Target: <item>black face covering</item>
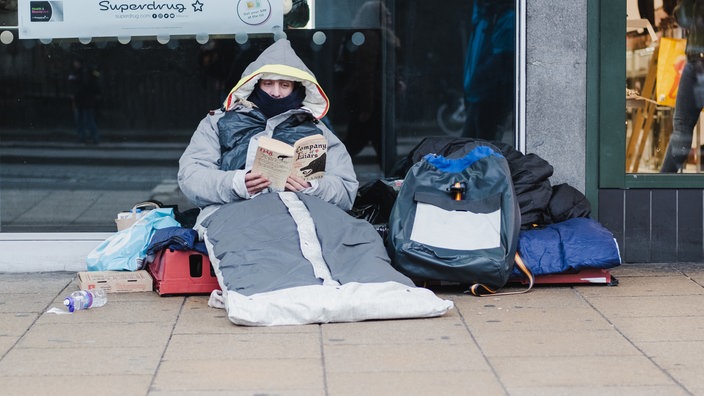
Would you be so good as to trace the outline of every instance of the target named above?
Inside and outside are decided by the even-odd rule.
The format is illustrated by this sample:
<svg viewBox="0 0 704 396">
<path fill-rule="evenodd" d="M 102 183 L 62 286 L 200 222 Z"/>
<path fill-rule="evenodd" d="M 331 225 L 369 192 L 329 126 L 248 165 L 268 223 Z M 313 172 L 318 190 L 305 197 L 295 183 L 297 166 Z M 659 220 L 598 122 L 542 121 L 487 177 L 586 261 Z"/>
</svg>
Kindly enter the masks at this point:
<svg viewBox="0 0 704 396">
<path fill-rule="evenodd" d="M 264 114 L 268 118 L 275 116 L 289 110 L 301 107 L 303 101 L 305 97 L 305 88 L 298 83 L 291 94 L 283 98 L 274 98 L 262 90 L 257 84 L 248 98 L 248 100 L 254 103 Z"/>
</svg>

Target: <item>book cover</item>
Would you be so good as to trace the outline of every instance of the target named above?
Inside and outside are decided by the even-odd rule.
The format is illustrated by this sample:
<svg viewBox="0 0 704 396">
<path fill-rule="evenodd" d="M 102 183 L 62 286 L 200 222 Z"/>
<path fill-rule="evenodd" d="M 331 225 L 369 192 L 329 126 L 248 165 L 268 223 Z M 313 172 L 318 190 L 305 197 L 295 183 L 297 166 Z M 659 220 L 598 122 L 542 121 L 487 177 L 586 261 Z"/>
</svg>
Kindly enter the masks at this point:
<svg viewBox="0 0 704 396">
<path fill-rule="evenodd" d="M 252 171 L 260 173 L 271 181 L 270 189 L 283 192 L 288 175 L 297 175 L 306 180 L 311 180 L 324 177 L 327 147 L 327 139 L 322 135 L 312 135 L 300 139 L 291 145 L 269 137 L 261 137 L 253 165 Z"/>
</svg>

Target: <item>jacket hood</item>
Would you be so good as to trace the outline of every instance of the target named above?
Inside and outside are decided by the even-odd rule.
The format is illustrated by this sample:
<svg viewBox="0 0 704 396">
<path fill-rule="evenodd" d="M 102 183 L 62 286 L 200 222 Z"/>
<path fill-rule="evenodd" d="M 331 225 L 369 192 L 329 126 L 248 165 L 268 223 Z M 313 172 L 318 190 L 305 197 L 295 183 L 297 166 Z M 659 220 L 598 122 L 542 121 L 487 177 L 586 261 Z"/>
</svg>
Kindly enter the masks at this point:
<svg viewBox="0 0 704 396">
<path fill-rule="evenodd" d="M 285 39 L 279 39 L 261 53 L 257 59 L 247 66 L 237 84 L 232 88 L 224 103 L 225 110 L 232 110 L 238 101 L 247 99 L 260 79 L 283 79 L 301 82 L 306 91 L 306 96 L 303 102 L 303 107 L 309 109 L 315 118 L 319 119 L 326 115 L 329 108 L 329 100 L 313 74 L 304 63 L 296 54 L 292 48 L 289 41 Z"/>
</svg>

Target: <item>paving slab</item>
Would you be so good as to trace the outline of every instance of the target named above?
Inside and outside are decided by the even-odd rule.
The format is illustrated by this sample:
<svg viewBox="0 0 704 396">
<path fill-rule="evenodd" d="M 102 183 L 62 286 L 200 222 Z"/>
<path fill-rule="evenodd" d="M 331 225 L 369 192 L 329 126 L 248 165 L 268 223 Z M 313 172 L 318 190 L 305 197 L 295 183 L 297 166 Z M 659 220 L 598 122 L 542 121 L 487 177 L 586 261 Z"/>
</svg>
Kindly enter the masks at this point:
<svg viewBox="0 0 704 396">
<path fill-rule="evenodd" d="M 642 317 L 671 317 L 694 316 L 704 317 L 704 294 L 700 295 L 670 295 L 648 296 L 631 296 L 589 297 L 590 303 L 602 314 L 609 318 Z"/>
<path fill-rule="evenodd" d="M 570 286 L 555 287 L 551 286 L 537 287 L 525 294 L 497 296 L 491 295 L 482 297 L 478 297 L 466 295 L 456 296 L 456 295 L 451 298 L 455 304 L 467 312 L 481 312 L 488 308 L 503 309 L 540 307 L 541 308 L 589 308 L 589 304 L 584 300 L 583 296 L 578 293 Z M 443 292 L 439 294 L 443 297 Z"/>
<path fill-rule="evenodd" d="M 40 294 L 24 293 L 6 293 L 1 295 L 0 296 L 0 313 L 13 313 L 25 315 L 38 314 L 47 310 L 49 302 L 53 299 L 54 295 L 50 296 Z"/>
<path fill-rule="evenodd" d="M 657 365 L 663 369 L 679 383 L 693 394 L 704 394 L 704 375 L 702 375 L 702 367 L 704 367 L 704 342 L 698 341 L 678 341 L 676 342 L 647 342 L 639 343 L 639 349 Z"/>
<path fill-rule="evenodd" d="M 19 312 L 15 313 L 11 312 L 0 312 L 0 337 L 18 337 L 24 334 L 32 325 L 36 321 L 40 314 L 38 313 L 31 313 Z"/>
<path fill-rule="evenodd" d="M 630 386 L 622 385 L 614 385 L 602 386 L 594 384 L 592 385 L 580 386 L 576 385 L 568 386 L 547 386 L 525 387 L 512 387 L 509 394 L 512 396 L 533 396 L 537 395 L 546 396 L 592 396 L 596 395 L 605 396 L 686 396 L 692 394 L 678 385 L 634 385 Z"/>
<path fill-rule="evenodd" d="M 96 320 L 89 324 L 73 323 L 58 323 L 36 324 L 20 339 L 17 346 L 23 348 L 39 348 L 58 349 L 69 348 L 73 349 L 116 348 L 128 346 L 133 347 L 149 347 L 158 346 L 162 348 L 166 345 L 171 335 L 173 324 L 153 322 L 143 323 L 121 323 L 111 322 L 101 323 Z M 81 312 L 89 315 L 91 311 Z"/>
<path fill-rule="evenodd" d="M 205 360 L 213 357 L 215 352 L 226 357 L 235 357 L 239 359 L 321 359 L 320 335 L 315 333 L 233 333 L 231 334 L 176 334 L 172 336 L 163 358 L 165 360 Z"/>
<path fill-rule="evenodd" d="M 629 277 L 623 277 L 618 286 L 614 287 L 574 286 L 581 295 L 592 297 L 605 297 L 646 296 L 660 296 L 704 295 L 704 288 L 693 280 L 685 276 L 668 277 L 666 276 L 655 277 L 651 276 L 633 276 Z"/>
<path fill-rule="evenodd" d="M 486 332 L 475 336 L 484 354 L 489 357 L 540 357 L 545 358 L 565 356 L 632 356 L 641 355 L 640 351 L 631 344 L 627 339 L 617 332 L 612 330 L 580 330 L 570 331 L 538 330 L 517 330 L 515 331 L 508 331 Z"/>
<path fill-rule="evenodd" d="M 163 351 L 163 346 L 149 347 L 130 347 L 125 345 L 109 348 L 104 347 L 88 348 L 15 348 L 0 361 L 0 380 L 16 376 L 33 376 L 39 373 L 44 376 L 63 376 L 68 379 L 77 376 L 143 375 L 153 375 L 158 367 Z"/>
<path fill-rule="evenodd" d="M 0 383 L 4 395 L 81 395 L 98 394 L 108 396 L 143 395 L 147 394 L 152 378 L 150 374 L 134 375 L 82 375 L 74 370 L 73 374 L 56 376 L 41 375 L 25 376 L 0 377 Z"/>
<path fill-rule="evenodd" d="M 672 263 L 626 263 L 611 269 L 610 270 L 611 274 L 620 280 L 625 277 L 632 276 L 653 276 L 657 277 L 666 276 L 678 276 L 682 274 L 682 264 Z"/>
<path fill-rule="evenodd" d="M 497 332 L 532 331 L 564 331 L 587 330 L 611 330 L 611 324 L 601 315 L 592 308 L 585 307 L 581 305 L 576 307 L 555 308 L 534 306 L 530 307 L 505 307 L 499 306 L 487 307 L 474 313 L 466 313 L 459 307 L 471 331 L 476 335 Z"/>
<path fill-rule="evenodd" d="M 474 344 L 453 345 L 441 342 L 436 343 L 407 344 L 335 345 L 326 345 L 324 349 L 325 365 L 328 373 L 367 372 L 386 372 L 459 371 L 469 369 L 490 371 L 490 367 L 478 347 Z"/>
<path fill-rule="evenodd" d="M 424 371 L 372 372 L 335 372 L 327 374 L 328 394 L 338 396 L 378 395 L 391 396 L 421 396 L 432 395 L 436 396 L 479 395 L 501 395 L 506 393 L 499 380 L 494 373 L 488 370 L 473 370 L 469 367 L 464 370 Z"/>
<path fill-rule="evenodd" d="M 299 389 L 271 390 L 267 388 L 263 391 L 231 389 L 220 389 L 176 390 L 151 389 L 148 394 L 151 396 L 284 396 L 314 396 L 318 395 L 322 396 L 326 394 L 322 390 L 306 389 Z"/>
<path fill-rule="evenodd" d="M 617 317 L 612 319 L 614 325 L 616 329 L 632 342 L 638 345 L 648 342 L 680 342 L 689 341 L 704 342 L 704 316 L 682 317 L 669 316 L 667 317 L 649 316 L 651 317 Z"/>
<path fill-rule="evenodd" d="M 638 344 L 639 348 L 652 360 L 659 366 L 667 370 L 677 370 L 685 368 L 698 368 L 700 373 L 704 373 L 700 369 L 704 367 L 704 342 L 698 341 L 676 341 L 668 342 L 659 341 L 655 342 L 643 342 Z M 704 374 L 698 377 L 700 385 L 704 386 Z"/>
<path fill-rule="evenodd" d="M 36 273 L 0 273 L 0 284 L 3 286 L 0 289 L 0 299 L 5 295 L 13 295 L 18 293 L 27 294 L 55 295 L 64 289 L 76 276 L 76 272 L 60 272 Z"/>
<path fill-rule="evenodd" d="M 444 345 L 452 345 L 473 344 L 474 342 L 461 318 L 455 313 L 438 318 L 398 320 L 390 321 L 373 321 L 357 323 L 343 323 L 326 325 L 322 326 L 322 340 L 325 345 L 366 345 L 379 344 L 383 345 L 398 344 L 417 345 L 421 344 Z"/>
<path fill-rule="evenodd" d="M 179 319 L 174 329 L 174 334 L 216 334 L 223 333 L 230 334 L 240 329 L 228 320 L 227 313 L 224 309 L 217 309 L 208 306 L 208 296 L 188 296 L 183 303 L 181 311 L 179 315 Z M 170 300 L 175 297 L 160 297 L 161 299 Z"/>
<path fill-rule="evenodd" d="M 295 394 L 324 395 L 324 369 L 322 359 L 237 359 L 237 356 L 224 356 L 220 354 L 214 354 L 212 358 L 205 360 L 170 360 L 162 362 L 155 377 L 152 389 L 156 391 L 180 391 L 184 390 L 209 392 L 214 391 L 249 392 L 249 394 Z"/>
<path fill-rule="evenodd" d="M 310 395 L 314 396 L 319 395 L 324 395 L 323 391 L 293 389 L 285 390 L 259 392 L 255 390 L 214 390 L 210 389 L 188 390 L 174 390 L 152 389 L 147 393 L 151 396 L 280 396 L 284 395 L 289 396 L 306 396 Z"/>
<path fill-rule="evenodd" d="M 667 374 L 662 371 L 648 359 L 642 356 L 558 356 L 549 358 L 533 357 L 489 357 L 490 362 L 510 393 L 513 388 L 574 387 L 637 386 L 670 386 L 677 385 Z"/>
<path fill-rule="evenodd" d="M 700 395 L 704 394 L 704 384 L 701 366 L 695 367 L 683 367 L 681 368 L 668 370 L 668 374 L 672 376 L 678 383 L 692 395 Z"/>
<path fill-rule="evenodd" d="M 0 335 L 0 357 L 4 356 L 16 343 L 18 341 L 19 337 L 15 336 L 4 336 Z"/>
</svg>

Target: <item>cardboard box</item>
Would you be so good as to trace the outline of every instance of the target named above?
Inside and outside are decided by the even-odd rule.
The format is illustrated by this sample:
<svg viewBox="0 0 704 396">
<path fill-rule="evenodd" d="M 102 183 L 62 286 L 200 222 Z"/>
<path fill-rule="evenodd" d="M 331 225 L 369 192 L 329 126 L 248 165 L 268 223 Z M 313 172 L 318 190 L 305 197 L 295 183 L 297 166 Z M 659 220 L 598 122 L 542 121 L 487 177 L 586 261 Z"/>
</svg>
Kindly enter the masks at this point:
<svg viewBox="0 0 704 396">
<path fill-rule="evenodd" d="M 138 220 L 144 216 L 147 211 L 160 208 L 160 205 L 157 203 L 149 201 L 145 201 L 137 204 L 129 211 L 124 211 L 117 214 L 115 221 L 117 227 L 117 231 L 121 231 L 130 227 Z"/>
<path fill-rule="evenodd" d="M 117 231 L 121 231 L 130 227 L 138 220 L 138 215 L 141 215 L 141 213 L 126 212 L 122 212 L 117 215 L 115 222 L 117 227 Z"/>
<path fill-rule="evenodd" d="M 132 292 L 153 291 L 153 280 L 149 273 L 145 270 L 137 271 L 86 271 L 78 273 L 79 288 L 88 290 L 98 288 L 103 289 L 111 293 Z"/>
</svg>

